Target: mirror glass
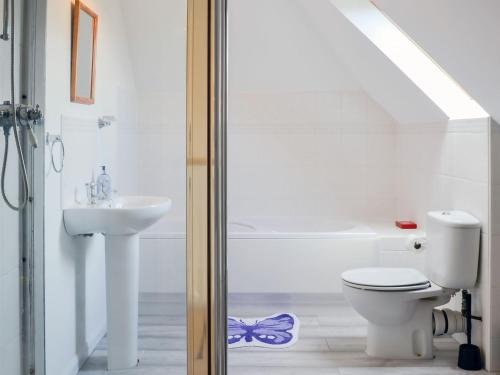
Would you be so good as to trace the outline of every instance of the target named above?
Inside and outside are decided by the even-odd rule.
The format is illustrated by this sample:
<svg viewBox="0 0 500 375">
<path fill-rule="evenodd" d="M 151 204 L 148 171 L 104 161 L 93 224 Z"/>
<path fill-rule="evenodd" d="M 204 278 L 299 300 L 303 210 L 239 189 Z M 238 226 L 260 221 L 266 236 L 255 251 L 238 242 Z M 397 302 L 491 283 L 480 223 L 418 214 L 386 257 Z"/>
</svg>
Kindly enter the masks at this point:
<svg viewBox="0 0 500 375">
<path fill-rule="evenodd" d="M 97 36 L 97 24 L 98 16 L 89 7 L 84 4 L 80 0 L 76 0 L 75 3 L 73 19 L 72 67 L 71 76 L 71 101 L 84 104 L 94 104 L 95 70 L 95 52 Z"/>
<path fill-rule="evenodd" d="M 77 64 L 76 95 L 85 98 L 90 98 L 92 93 L 92 77 L 93 55 L 93 25 L 94 21 L 92 16 L 85 11 L 80 12 L 78 31 L 78 39 L 77 46 L 78 44 Z"/>
</svg>

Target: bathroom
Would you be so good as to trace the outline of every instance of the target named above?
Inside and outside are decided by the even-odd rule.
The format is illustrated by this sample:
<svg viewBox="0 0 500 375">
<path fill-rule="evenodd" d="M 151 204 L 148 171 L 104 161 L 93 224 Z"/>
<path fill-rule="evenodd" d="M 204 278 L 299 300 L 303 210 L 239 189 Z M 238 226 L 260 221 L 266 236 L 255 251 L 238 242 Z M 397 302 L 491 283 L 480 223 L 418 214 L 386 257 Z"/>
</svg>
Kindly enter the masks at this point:
<svg viewBox="0 0 500 375">
<path fill-rule="evenodd" d="M 499 4 L 484 0 L 478 6 L 426 0 L 149 0 L 145 3 L 131 0 L 2 0 L 0 6 L 5 38 L 0 39 L 1 124 L 6 130 L 13 102 L 25 104 L 9 134 L 3 189 L 11 207 L 0 201 L 1 293 L 0 373 L 62 375 L 153 374 L 461 374 L 473 368 L 482 373 L 500 371 L 497 306 L 500 300 L 495 273 L 500 195 L 498 187 L 500 96 L 493 88 L 500 78 L 493 62 L 498 61 L 498 28 L 493 18 Z M 417 347 L 415 357 L 379 352 L 390 345 L 380 345 L 349 288 L 371 295 L 393 293 L 356 286 L 348 271 L 367 268 L 390 275 L 395 269 L 424 280 L 433 291 L 438 280 L 428 272 L 433 246 L 430 211 L 465 219 L 474 235 L 467 236 L 459 259 L 467 269 L 454 277 L 469 281 L 455 287 L 438 283 L 443 298 L 426 311 L 427 330 L 445 315 L 449 332 Z M 471 353 L 462 353 L 468 323 L 462 313 L 462 299 L 471 297 Z M 424 283 L 416 280 L 397 285 L 405 294 Z M 290 327 L 262 332 L 262 325 L 277 322 Z M 396 227 L 395 221 L 410 222 L 411 229 Z M 463 48 L 470 49 L 467 58 L 457 59 Z M 374 310 L 384 303 L 376 301 L 369 307 Z M 0 141 L 1 154 L 5 152 L 5 139 Z"/>
</svg>

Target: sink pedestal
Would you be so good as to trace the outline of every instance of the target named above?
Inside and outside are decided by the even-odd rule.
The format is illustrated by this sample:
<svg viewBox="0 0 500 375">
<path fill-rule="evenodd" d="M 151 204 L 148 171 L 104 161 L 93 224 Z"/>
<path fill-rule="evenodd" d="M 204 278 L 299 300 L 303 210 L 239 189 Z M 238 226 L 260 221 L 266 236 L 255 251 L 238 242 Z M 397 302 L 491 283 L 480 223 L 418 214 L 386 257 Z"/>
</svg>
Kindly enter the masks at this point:
<svg viewBox="0 0 500 375">
<path fill-rule="evenodd" d="M 108 362 L 108 370 L 115 370 L 136 367 L 138 358 L 137 354 L 138 330 L 139 249 L 139 235 L 105 235 L 106 286 L 107 314 Z"/>
<path fill-rule="evenodd" d="M 117 197 L 111 201 L 100 201 L 96 204 L 89 203 L 85 204 L 77 203 L 64 209 L 63 213 L 65 229 L 68 234 L 73 236 L 100 233 L 105 235 L 105 251 L 108 348 L 108 370 L 115 370 L 131 368 L 137 366 L 139 271 L 139 233 L 148 228 L 163 217 L 171 207 L 171 200 L 166 197 L 138 196 Z"/>
</svg>

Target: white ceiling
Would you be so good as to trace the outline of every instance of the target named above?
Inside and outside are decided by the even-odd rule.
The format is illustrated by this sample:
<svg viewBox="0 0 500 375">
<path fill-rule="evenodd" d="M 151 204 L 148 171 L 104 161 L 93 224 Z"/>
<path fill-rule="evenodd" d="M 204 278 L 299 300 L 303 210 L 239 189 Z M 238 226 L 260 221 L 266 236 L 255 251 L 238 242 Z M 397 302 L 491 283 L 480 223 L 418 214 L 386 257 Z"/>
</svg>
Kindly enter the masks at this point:
<svg viewBox="0 0 500 375">
<path fill-rule="evenodd" d="M 500 13 L 500 0 L 372 0 L 383 11 L 405 32 L 418 44 L 480 104 L 493 118 L 500 122 L 500 24 L 498 20 Z"/>
</svg>

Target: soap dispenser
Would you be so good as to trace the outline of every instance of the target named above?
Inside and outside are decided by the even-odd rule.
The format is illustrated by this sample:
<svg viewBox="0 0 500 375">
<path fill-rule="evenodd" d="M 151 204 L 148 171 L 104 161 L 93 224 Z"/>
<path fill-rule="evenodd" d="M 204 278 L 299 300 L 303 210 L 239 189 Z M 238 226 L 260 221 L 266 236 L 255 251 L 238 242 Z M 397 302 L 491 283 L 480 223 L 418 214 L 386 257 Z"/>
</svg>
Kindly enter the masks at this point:
<svg viewBox="0 0 500 375">
<path fill-rule="evenodd" d="M 98 198 L 101 200 L 107 200 L 111 199 L 112 187 L 111 181 L 111 177 L 107 174 L 106 170 L 106 166 L 101 166 L 101 170 L 102 170 L 101 174 L 98 176 L 97 181 L 97 190 Z"/>
</svg>

